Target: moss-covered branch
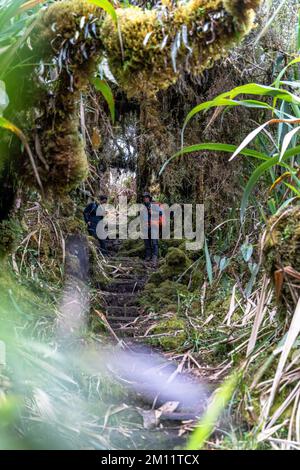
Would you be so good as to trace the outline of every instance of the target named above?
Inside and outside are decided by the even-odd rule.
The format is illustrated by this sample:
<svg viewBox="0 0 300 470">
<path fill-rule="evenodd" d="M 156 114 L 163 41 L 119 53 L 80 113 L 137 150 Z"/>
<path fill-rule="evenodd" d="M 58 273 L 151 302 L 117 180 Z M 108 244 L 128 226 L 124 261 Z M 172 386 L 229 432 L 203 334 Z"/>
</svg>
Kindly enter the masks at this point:
<svg viewBox="0 0 300 470">
<path fill-rule="evenodd" d="M 35 30 L 35 43 L 38 47 L 45 46 L 48 54 L 56 55 L 60 68 L 67 59 L 70 72 L 87 62 L 92 62 L 106 56 L 121 88 L 125 89 L 130 96 L 155 93 L 173 83 L 183 69 L 198 74 L 212 65 L 214 61 L 221 57 L 250 30 L 253 24 L 254 12 L 261 0 L 192 0 L 187 3 L 179 3 L 174 7 L 166 0 L 163 5 L 151 10 L 144 10 L 138 7 L 117 8 L 118 27 L 111 17 L 95 6 L 83 0 L 65 0 L 54 4 L 41 14 L 40 21 Z"/>
<path fill-rule="evenodd" d="M 111 18 L 107 16 L 104 21 L 101 29 L 104 48 L 112 69 L 120 84 L 127 92 L 131 96 L 146 92 L 150 94 L 167 87 L 176 81 L 181 70 L 186 70 L 194 74 L 198 74 L 212 66 L 215 61 L 226 55 L 228 49 L 241 40 L 244 35 L 248 33 L 253 24 L 254 10 L 260 4 L 259 0 L 250 1 L 244 0 L 192 0 L 187 3 L 183 3 L 174 8 L 166 5 L 159 9 L 143 11 L 139 8 L 130 8 L 117 10 L 122 40 L 123 52 L 119 39 L 118 31 Z"/>
<path fill-rule="evenodd" d="M 51 4 L 41 12 L 30 35 L 32 64 L 40 63 L 39 69 L 24 67 L 23 77 L 18 76 L 19 95 L 25 99 L 22 112 L 27 123 L 27 133 L 32 139 L 32 145 L 36 152 L 36 163 L 43 185 L 56 190 L 69 190 L 85 178 L 87 173 L 87 161 L 79 130 L 79 102 L 100 60 L 106 58 L 120 86 L 130 97 L 134 96 L 141 100 L 153 98 L 158 91 L 174 83 L 183 70 L 197 75 L 212 65 L 214 61 L 225 55 L 228 49 L 248 32 L 253 23 L 254 12 L 261 0 L 193 0 L 173 6 L 167 2 L 151 10 L 144 10 L 138 7 L 117 8 L 118 28 L 110 16 L 101 9 L 85 0 L 63 0 Z M 35 182 L 29 163 L 20 169 L 27 182 Z"/>
</svg>

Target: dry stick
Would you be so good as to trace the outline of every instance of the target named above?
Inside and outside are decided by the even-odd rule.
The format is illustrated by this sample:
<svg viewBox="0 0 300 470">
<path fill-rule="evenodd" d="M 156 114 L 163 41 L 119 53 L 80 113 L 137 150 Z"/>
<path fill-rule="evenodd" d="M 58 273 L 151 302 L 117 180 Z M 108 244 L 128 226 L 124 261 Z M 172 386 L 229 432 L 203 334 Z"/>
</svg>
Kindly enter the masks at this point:
<svg viewBox="0 0 300 470">
<path fill-rule="evenodd" d="M 125 347 L 125 345 L 123 341 L 118 337 L 110 325 L 105 316 L 103 313 L 95 309 L 95 312 L 101 320 L 105 325 L 110 333 L 119 344 L 123 347 Z"/>
<path fill-rule="evenodd" d="M 44 191 L 42 183 L 35 162 L 34 157 L 32 153 L 26 138 L 22 131 L 18 128 L 14 128 L 14 131 L 16 134 L 20 139 L 23 144 L 26 151 L 29 157 L 33 170 L 35 176 L 39 187 L 40 187 L 41 193 L 43 197 L 44 195 Z"/>
<path fill-rule="evenodd" d="M 20 267 L 20 271 L 21 271 L 25 258 L 27 248 L 31 238 L 34 235 L 38 232 L 38 230 L 34 230 L 21 242 L 20 247 L 24 242 L 25 244 L 24 250 L 23 252 Z"/>
</svg>

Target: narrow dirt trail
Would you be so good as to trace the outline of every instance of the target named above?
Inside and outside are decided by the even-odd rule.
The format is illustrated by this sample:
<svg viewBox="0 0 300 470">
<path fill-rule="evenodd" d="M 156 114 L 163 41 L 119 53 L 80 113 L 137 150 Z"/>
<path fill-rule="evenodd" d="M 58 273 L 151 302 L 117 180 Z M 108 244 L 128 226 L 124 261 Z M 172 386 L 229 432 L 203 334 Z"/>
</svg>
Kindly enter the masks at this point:
<svg viewBox="0 0 300 470">
<path fill-rule="evenodd" d="M 137 396 L 134 405 L 143 419 L 143 427 L 156 435 L 159 443 L 159 433 L 163 434 L 163 439 L 168 448 L 184 444 L 184 439 L 202 414 L 207 404 L 208 395 L 194 377 L 185 372 L 182 362 L 177 363 L 168 359 L 160 350 L 156 350 L 146 345 L 146 341 L 140 334 L 140 324 L 141 316 L 145 315 L 138 303 L 138 297 L 154 268 L 139 258 L 122 256 L 117 253 L 107 259 L 106 269 L 111 281 L 100 294 L 103 295 L 105 316 L 114 339 L 119 341 L 118 345 L 124 349 L 124 359 L 127 363 L 125 368 L 120 363 L 116 368 L 116 375 L 123 380 L 131 383 Z M 190 396 L 192 400 L 186 398 Z"/>
</svg>

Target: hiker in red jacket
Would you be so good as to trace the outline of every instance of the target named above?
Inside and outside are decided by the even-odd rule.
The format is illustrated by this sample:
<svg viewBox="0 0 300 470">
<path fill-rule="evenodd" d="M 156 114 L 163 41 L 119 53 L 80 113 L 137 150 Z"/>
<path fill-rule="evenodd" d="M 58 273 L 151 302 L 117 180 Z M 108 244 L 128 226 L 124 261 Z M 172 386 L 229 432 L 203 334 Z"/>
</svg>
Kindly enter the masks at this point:
<svg viewBox="0 0 300 470">
<path fill-rule="evenodd" d="M 143 202 L 146 209 L 144 212 L 143 216 L 145 223 L 145 237 L 144 241 L 145 245 L 145 261 L 152 261 L 154 266 L 157 266 L 158 261 L 159 247 L 159 235 L 160 229 L 165 223 L 164 211 L 160 203 L 154 202 L 150 193 L 148 192 L 143 192 Z"/>
</svg>

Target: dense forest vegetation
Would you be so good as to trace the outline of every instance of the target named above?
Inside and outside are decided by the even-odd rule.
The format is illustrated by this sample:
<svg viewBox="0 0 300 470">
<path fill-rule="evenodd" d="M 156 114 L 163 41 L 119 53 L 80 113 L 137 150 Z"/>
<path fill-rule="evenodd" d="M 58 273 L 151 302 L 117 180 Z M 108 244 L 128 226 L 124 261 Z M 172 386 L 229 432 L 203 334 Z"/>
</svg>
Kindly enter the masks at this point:
<svg viewBox="0 0 300 470">
<path fill-rule="evenodd" d="M 300 450 L 300 145 L 300 17 L 298 0 L 51 0 L 0 0 L 0 449 L 214 449 Z M 144 261 L 145 240 L 110 236 L 106 256 L 83 216 L 87 204 L 107 194 L 109 205 L 116 208 L 120 197 L 127 197 L 128 205 L 143 202 L 148 191 L 158 205 L 204 205 L 204 239 L 202 248 L 189 251 L 186 238 L 176 236 L 173 222 L 170 239 L 160 239 L 158 264 Z"/>
</svg>

